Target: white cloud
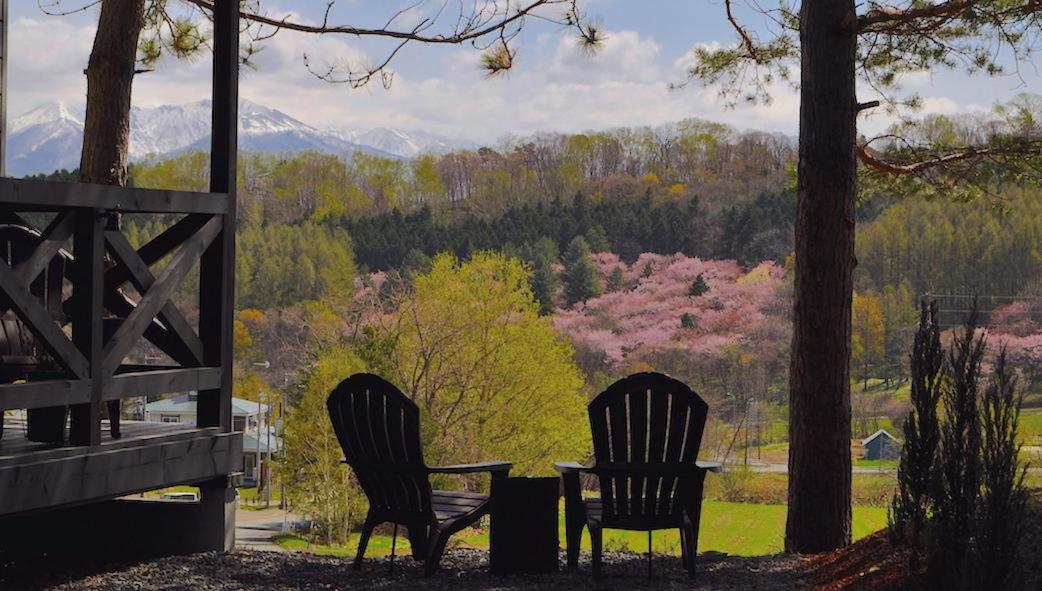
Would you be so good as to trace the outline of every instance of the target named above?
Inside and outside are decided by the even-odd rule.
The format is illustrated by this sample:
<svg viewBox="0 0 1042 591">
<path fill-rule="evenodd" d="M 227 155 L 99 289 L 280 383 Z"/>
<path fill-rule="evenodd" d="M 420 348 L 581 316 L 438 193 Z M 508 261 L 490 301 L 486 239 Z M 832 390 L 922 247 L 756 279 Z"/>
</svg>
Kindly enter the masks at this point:
<svg viewBox="0 0 1042 591">
<path fill-rule="evenodd" d="M 80 105 L 87 86 L 83 71 L 86 66 L 93 43 L 94 26 L 78 26 L 67 21 L 51 17 L 42 17 L 37 19 L 19 18 L 11 22 L 9 46 L 10 55 L 9 72 L 9 108 L 12 114 L 18 114 L 45 102 L 60 100 Z"/>
<path fill-rule="evenodd" d="M 654 37 L 635 31 L 609 31 L 603 47 L 593 54 L 580 50 L 572 37 L 542 33 L 523 40 L 515 69 L 502 78 L 486 79 L 479 66 L 480 53 L 469 47 L 438 48 L 411 46 L 398 58 L 405 71 L 397 74 L 389 91 L 376 84 L 357 90 L 320 81 L 304 68 L 304 54 L 312 56 L 316 66 L 329 62 L 361 64 L 380 57 L 375 46 L 351 38 L 283 33 L 264 44 L 264 49 L 256 58 L 257 70 L 244 70 L 241 86 L 242 97 L 279 109 L 315 126 L 373 127 L 384 126 L 421 130 L 489 143 L 507 135 L 524 135 L 542 131 L 570 132 L 626 126 L 651 125 L 693 117 L 728 123 L 739 128 L 795 133 L 798 122 L 798 93 L 784 82 L 772 88 L 772 103 L 725 109 L 716 89 L 692 84 L 680 91 L 669 90 L 670 83 L 684 80 L 692 52 L 670 57 Z M 11 108 L 12 116 L 51 99 L 82 105 L 85 88 L 83 71 L 92 45 L 94 27 L 49 17 L 17 19 L 12 25 Z M 137 77 L 133 101 L 141 106 L 189 102 L 209 97 L 211 59 L 207 55 L 191 63 L 163 60 L 156 72 Z M 927 97 L 924 112 L 955 113 L 978 108 L 944 92 Z M 880 113 L 859 121 L 866 132 L 884 129 L 891 120 Z M 705 42 L 703 47 L 719 47 L 719 42 Z M 918 85 L 927 80 L 924 76 L 911 81 Z"/>
</svg>

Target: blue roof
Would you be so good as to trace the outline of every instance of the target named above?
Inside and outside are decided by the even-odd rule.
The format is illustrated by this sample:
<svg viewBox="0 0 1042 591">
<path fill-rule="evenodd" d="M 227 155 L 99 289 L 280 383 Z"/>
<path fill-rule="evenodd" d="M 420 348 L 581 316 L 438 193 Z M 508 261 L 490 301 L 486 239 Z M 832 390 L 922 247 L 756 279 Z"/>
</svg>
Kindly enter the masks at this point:
<svg viewBox="0 0 1042 591">
<path fill-rule="evenodd" d="M 192 392 L 146 404 L 146 411 L 150 413 L 189 414 L 196 414 L 197 394 Z M 258 414 L 258 402 L 232 398 L 232 410 L 233 416 L 245 416 Z M 271 411 L 271 405 L 260 405 L 266 414 Z"/>
</svg>

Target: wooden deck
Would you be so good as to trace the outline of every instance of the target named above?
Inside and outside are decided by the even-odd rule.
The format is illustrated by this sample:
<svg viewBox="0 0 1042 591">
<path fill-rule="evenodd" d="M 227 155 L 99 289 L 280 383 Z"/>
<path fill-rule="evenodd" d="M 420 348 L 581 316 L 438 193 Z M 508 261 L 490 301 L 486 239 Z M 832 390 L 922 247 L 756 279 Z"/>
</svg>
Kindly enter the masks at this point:
<svg viewBox="0 0 1042 591">
<path fill-rule="evenodd" d="M 104 437 L 100 446 L 90 447 L 43 444 L 26 441 L 22 422 L 7 419 L 0 450 L 0 516 L 80 504 L 175 485 L 207 481 L 241 471 L 242 443 L 241 433 L 225 433 L 218 427 L 199 429 L 189 425 L 136 422 L 122 422 L 122 439 L 109 439 L 107 423 L 103 427 Z"/>
</svg>

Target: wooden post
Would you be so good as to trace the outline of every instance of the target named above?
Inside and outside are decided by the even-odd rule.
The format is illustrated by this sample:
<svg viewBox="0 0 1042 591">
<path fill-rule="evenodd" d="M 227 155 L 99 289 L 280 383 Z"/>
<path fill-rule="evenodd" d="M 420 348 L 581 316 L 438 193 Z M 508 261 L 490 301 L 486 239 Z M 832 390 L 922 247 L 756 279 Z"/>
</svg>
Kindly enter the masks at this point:
<svg viewBox="0 0 1042 591">
<path fill-rule="evenodd" d="M 226 433 L 232 429 L 231 400 L 234 294 L 237 155 L 239 32 L 239 6 L 237 0 L 215 0 L 214 15 L 213 111 L 211 166 L 211 192 L 227 194 L 228 208 L 224 214 L 221 234 L 203 254 L 200 267 L 200 336 L 205 348 L 204 365 L 222 368 L 220 389 L 200 391 L 198 402 L 198 424 L 202 427 L 220 426 Z"/>
<path fill-rule="evenodd" d="M 0 177 L 6 176 L 7 137 L 8 133 L 7 115 L 8 93 L 7 79 L 8 75 L 9 49 L 9 0 L 0 0 L 0 49 Z"/>
<path fill-rule="evenodd" d="M 73 283 L 72 336 L 73 342 L 89 363 L 90 403 L 71 406 L 70 444 L 81 446 L 99 446 L 101 442 L 101 410 L 105 377 L 103 360 L 104 312 L 103 304 L 104 286 L 104 234 L 107 216 L 98 209 L 89 209 L 77 217 L 73 240 L 74 261 L 73 272 L 75 279 Z"/>
</svg>

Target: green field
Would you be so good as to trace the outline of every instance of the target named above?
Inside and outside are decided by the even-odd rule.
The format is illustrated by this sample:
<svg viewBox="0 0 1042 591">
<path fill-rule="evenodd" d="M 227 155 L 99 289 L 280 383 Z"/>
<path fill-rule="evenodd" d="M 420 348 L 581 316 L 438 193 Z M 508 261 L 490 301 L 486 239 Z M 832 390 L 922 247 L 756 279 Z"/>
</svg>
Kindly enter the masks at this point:
<svg viewBox="0 0 1042 591">
<path fill-rule="evenodd" d="M 1025 410 L 1020 417 L 1019 430 L 1023 442 L 1028 445 L 1042 445 L 1042 411 L 1035 409 Z"/>
<path fill-rule="evenodd" d="M 876 469 L 881 471 L 890 470 L 897 470 L 899 462 L 895 459 L 871 460 L 860 458 L 855 458 L 851 461 L 854 467 Z"/>
<path fill-rule="evenodd" d="M 704 503 L 699 543 L 699 551 L 717 551 L 735 555 L 750 556 L 773 554 L 782 551 L 786 511 L 785 505 L 772 505 L 708 501 Z M 298 536 L 282 536 L 277 542 L 288 550 L 309 551 L 317 554 L 354 557 L 358 537 L 354 535 L 347 545 L 333 547 L 312 545 Z M 874 507 L 855 507 L 853 518 L 854 538 L 858 539 L 886 526 L 886 509 Z M 646 533 L 607 530 L 605 534 L 604 546 L 609 550 L 646 550 Z M 663 531 L 653 534 L 653 547 L 658 554 L 678 554 L 680 550 L 679 539 L 676 531 Z M 487 532 L 472 530 L 452 538 L 452 544 L 483 548 L 488 548 Z M 374 535 L 366 556 L 386 555 L 390 552 L 391 540 L 390 535 Z M 398 541 L 398 554 L 407 554 L 408 542 L 400 535 Z M 589 549 L 588 534 L 584 533 L 583 547 Z M 562 521 L 561 540 L 563 545 L 564 534 Z"/>
</svg>

